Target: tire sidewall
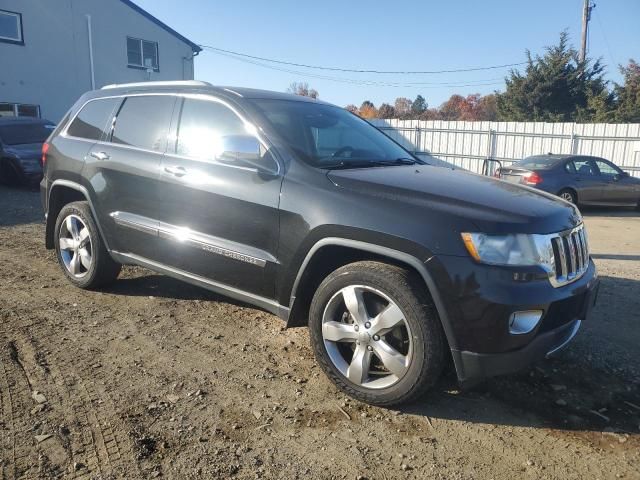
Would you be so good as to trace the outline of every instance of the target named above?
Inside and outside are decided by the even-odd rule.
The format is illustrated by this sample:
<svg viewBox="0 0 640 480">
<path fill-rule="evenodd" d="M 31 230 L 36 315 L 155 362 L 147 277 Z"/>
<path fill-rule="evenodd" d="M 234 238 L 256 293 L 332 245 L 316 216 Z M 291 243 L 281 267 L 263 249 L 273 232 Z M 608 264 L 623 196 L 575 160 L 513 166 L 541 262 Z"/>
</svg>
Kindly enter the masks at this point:
<svg viewBox="0 0 640 480">
<path fill-rule="evenodd" d="M 310 336 L 316 357 L 327 374 L 341 387 L 349 393 L 356 392 L 358 398 L 362 398 L 369 402 L 378 404 L 393 403 L 397 399 L 408 395 L 415 387 L 425 365 L 425 351 L 428 333 L 421 309 L 416 309 L 409 298 L 411 294 L 398 288 L 391 279 L 383 277 L 377 272 L 338 270 L 339 274 L 327 277 L 318 288 L 311 304 L 309 319 Z M 351 285 L 364 285 L 380 291 L 393 300 L 403 313 L 411 331 L 412 339 L 412 361 L 406 374 L 395 384 L 385 388 L 377 389 L 366 388 L 352 383 L 335 367 L 327 352 L 322 334 L 322 320 L 325 308 L 332 297 L 343 288 Z"/>
<path fill-rule="evenodd" d="M 97 274 L 100 251 L 100 238 L 94 221 L 83 204 L 77 203 L 72 203 L 62 208 L 57 218 L 54 233 L 54 243 L 57 259 L 62 270 L 68 279 L 75 285 L 81 288 L 86 288 L 92 284 Z M 71 215 L 76 215 L 82 220 L 89 232 L 92 250 L 92 260 L 90 268 L 83 277 L 76 277 L 68 271 L 62 258 L 59 242 L 60 232 L 62 225 L 66 218 Z"/>
<path fill-rule="evenodd" d="M 577 198 L 576 194 L 572 191 L 568 189 L 562 189 L 557 195 L 561 197 L 565 193 L 570 195 L 571 196 L 571 200 L 567 200 L 563 199 L 563 200 L 568 201 L 574 205 L 577 205 Z"/>
</svg>

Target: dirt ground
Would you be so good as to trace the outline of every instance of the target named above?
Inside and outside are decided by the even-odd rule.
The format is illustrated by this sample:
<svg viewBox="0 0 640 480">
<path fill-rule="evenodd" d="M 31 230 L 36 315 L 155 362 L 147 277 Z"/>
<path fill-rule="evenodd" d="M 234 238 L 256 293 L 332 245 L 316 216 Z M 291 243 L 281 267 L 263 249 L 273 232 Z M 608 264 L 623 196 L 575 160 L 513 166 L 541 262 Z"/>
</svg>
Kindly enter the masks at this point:
<svg viewBox="0 0 640 480">
<path fill-rule="evenodd" d="M 285 330 L 277 317 L 140 268 L 126 268 L 115 286 L 103 292 L 87 292 L 72 287 L 63 277 L 52 253 L 45 249 L 38 193 L 0 187 L 0 479 L 29 478 L 156 478 L 392 479 L 401 478 L 468 479 L 606 479 L 613 478 L 640 479 L 640 214 L 632 211 L 585 211 L 593 255 L 602 279 L 598 306 L 571 347 L 556 359 L 542 362 L 521 374 L 492 380 L 472 391 L 459 391 L 451 372 L 419 402 L 396 411 L 366 406 L 341 395 L 316 367 L 305 329 Z"/>
</svg>

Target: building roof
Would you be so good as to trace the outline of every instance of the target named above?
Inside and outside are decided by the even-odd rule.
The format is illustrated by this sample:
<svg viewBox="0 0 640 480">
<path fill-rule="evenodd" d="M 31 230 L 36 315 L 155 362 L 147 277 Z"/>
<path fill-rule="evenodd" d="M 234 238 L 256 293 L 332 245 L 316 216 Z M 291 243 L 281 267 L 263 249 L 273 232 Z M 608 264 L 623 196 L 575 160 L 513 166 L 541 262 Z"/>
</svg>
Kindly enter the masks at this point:
<svg viewBox="0 0 640 480">
<path fill-rule="evenodd" d="M 199 52 L 203 49 L 198 45 L 185 37 L 152 15 L 148 12 L 129 0 L 119 0 L 146 18 L 162 28 L 180 40 L 187 44 L 191 47 L 193 52 Z"/>
</svg>

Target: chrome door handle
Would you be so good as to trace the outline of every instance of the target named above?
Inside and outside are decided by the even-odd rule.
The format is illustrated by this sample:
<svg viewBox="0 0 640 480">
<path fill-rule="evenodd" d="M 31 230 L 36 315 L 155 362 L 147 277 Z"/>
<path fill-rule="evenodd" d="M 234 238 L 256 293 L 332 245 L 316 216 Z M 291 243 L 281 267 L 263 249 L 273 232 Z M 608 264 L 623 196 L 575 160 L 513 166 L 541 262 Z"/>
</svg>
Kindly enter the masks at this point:
<svg viewBox="0 0 640 480">
<path fill-rule="evenodd" d="M 180 166 L 166 166 L 168 167 L 164 167 L 164 171 L 177 177 L 181 177 L 185 175 L 187 173 L 185 168 Z"/>
<path fill-rule="evenodd" d="M 105 152 L 101 151 L 97 152 L 91 151 L 89 155 L 96 159 L 102 161 L 107 160 L 111 157 Z"/>
</svg>

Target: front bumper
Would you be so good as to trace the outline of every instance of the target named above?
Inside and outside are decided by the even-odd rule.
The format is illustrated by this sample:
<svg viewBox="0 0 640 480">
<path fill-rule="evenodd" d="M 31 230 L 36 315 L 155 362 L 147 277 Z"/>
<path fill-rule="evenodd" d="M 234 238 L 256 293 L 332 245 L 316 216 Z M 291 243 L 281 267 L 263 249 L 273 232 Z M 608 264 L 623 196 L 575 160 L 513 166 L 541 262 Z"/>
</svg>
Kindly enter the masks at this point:
<svg viewBox="0 0 640 480">
<path fill-rule="evenodd" d="M 595 266 L 591 260 L 587 270 L 579 280 L 556 289 L 545 279 L 517 282 L 513 280 L 513 269 L 503 269 L 475 264 L 459 258 L 445 259 L 440 257 L 448 278 L 452 279 L 443 295 L 450 321 L 449 338 L 453 358 L 459 380 L 464 385 L 474 384 L 485 378 L 519 371 L 536 361 L 552 355 L 564 348 L 576 335 L 581 325 L 589 316 L 597 297 L 599 281 Z M 531 332 L 524 334 L 510 334 L 508 324 L 510 315 L 515 311 L 539 310 L 543 312 L 542 318 Z"/>
</svg>

